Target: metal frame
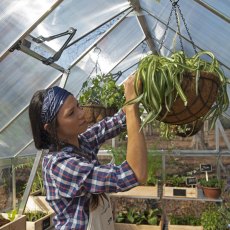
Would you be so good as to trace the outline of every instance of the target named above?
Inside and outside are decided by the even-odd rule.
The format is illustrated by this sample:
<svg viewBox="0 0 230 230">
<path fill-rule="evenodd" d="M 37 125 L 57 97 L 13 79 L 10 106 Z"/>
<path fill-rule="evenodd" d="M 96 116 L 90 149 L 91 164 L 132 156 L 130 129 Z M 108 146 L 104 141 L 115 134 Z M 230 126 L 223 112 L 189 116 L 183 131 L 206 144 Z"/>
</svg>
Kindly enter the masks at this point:
<svg viewBox="0 0 230 230">
<path fill-rule="evenodd" d="M 37 27 L 47 16 L 48 15 L 57 7 L 59 6 L 59 4 L 64 0 L 56 0 L 56 1 L 49 10 L 45 11 L 47 12 L 43 14 L 31 27 L 21 34 L 17 41 L 12 45 L 11 46 L 8 50 L 3 51 L 2 56 L 0 56 L 0 61 L 4 59 L 9 53 L 10 52 L 9 50 L 16 45 L 17 45 L 18 41 L 19 41 L 25 37 Z"/>
<path fill-rule="evenodd" d="M 194 1 L 202 6 L 208 10 L 212 13 L 216 15 L 228 23 L 230 23 L 230 18 L 221 13 L 211 6 L 203 1 L 199 0 L 194 0 Z"/>
<path fill-rule="evenodd" d="M 151 34 L 149 30 L 148 29 L 145 18 L 141 13 L 141 8 L 139 0 L 130 0 L 131 4 L 136 12 L 137 12 L 137 17 L 139 21 L 141 27 L 146 37 L 146 41 L 151 51 L 155 54 L 157 53 L 156 47 L 152 39 L 151 38 Z"/>
</svg>

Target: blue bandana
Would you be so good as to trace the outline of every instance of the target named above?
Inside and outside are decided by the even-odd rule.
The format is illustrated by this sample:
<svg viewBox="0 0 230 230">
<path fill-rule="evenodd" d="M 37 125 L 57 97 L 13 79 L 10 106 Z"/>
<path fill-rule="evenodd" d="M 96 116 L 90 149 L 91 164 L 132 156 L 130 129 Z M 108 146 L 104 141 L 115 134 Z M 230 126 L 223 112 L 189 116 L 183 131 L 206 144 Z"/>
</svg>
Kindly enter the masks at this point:
<svg viewBox="0 0 230 230">
<path fill-rule="evenodd" d="M 50 123 L 54 118 L 57 114 L 59 110 L 64 103 L 64 102 L 69 95 L 73 95 L 71 93 L 64 89 L 57 86 L 53 87 L 48 89 L 44 98 L 43 104 L 42 107 L 41 117 L 43 124 Z"/>
</svg>

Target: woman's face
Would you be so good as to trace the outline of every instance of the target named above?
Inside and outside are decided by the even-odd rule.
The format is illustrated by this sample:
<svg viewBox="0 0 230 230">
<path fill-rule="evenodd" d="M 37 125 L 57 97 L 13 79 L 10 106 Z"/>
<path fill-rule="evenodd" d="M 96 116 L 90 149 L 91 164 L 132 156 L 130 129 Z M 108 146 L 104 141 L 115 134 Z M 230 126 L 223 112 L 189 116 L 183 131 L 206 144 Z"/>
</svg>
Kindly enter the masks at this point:
<svg viewBox="0 0 230 230">
<path fill-rule="evenodd" d="M 58 124 L 57 131 L 58 138 L 72 144 L 76 142 L 77 140 L 77 135 L 82 133 L 87 129 L 88 125 L 88 124 L 85 120 L 84 115 L 84 111 L 79 106 L 78 101 L 73 97 L 75 96 L 69 95 L 60 109 L 57 115 L 57 120 Z"/>
</svg>

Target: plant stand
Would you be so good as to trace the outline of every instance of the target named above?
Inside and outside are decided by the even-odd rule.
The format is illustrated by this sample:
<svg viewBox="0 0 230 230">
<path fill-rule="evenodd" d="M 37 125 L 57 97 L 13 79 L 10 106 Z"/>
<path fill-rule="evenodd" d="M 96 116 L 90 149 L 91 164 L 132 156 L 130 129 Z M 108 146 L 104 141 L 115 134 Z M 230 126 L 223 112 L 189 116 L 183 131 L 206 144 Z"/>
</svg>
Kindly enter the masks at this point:
<svg viewBox="0 0 230 230">
<path fill-rule="evenodd" d="M 0 226 L 0 230 L 26 230 L 26 216 L 24 215 L 16 215 L 16 217 L 14 221 L 10 221 L 12 222 L 6 224 L 1 227 Z M 6 219 L 8 219 L 8 215 L 5 213 L 1 213 L 2 216 Z"/>
</svg>

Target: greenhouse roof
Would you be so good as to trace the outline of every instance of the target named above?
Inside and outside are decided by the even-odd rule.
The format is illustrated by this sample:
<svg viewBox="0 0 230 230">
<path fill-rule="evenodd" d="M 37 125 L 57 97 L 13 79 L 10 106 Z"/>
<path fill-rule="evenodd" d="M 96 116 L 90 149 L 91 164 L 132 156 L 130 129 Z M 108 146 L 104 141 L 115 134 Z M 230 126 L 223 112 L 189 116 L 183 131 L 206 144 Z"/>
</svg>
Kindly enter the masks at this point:
<svg viewBox="0 0 230 230">
<path fill-rule="evenodd" d="M 212 0 L 182 0 L 178 1 L 168 0 L 141 0 L 137 1 L 115 0 L 32 0 L 5 0 L 1 0 L 0 7 L 1 12 L 0 23 L 1 40 L 0 45 L 0 79 L 1 83 L 0 90 L 1 105 L 0 112 L 0 158 L 6 158 L 37 154 L 33 143 L 28 116 L 28 105 L 33 94 L 36 90 L 49 87 L 53 85 L 59 85 L 77 95 L 84 81 L 89 77 L 101 73 L 122 73 L 117 84 L 122 83 L 137 67 L 139 61 L 149 52 L 157 52 L 168 57 L 175 50 L 181 49 L 179 35 L 182 39 L 184 51 L 189 55 L 194 55 L 194 47 L 198 50 L 209 50 L 216 56 L 226 76 L 230 77 L 230 44 L 228 40 L 230 36 L 230 2 L 225 0 L 218 1 Z M 178 4 L 183 16 L 179 22 L 181 31 L 177 31 L 177 21 L 173 14 L 168 24 L 168 21 L 173 3 Z"/>
</svg>

